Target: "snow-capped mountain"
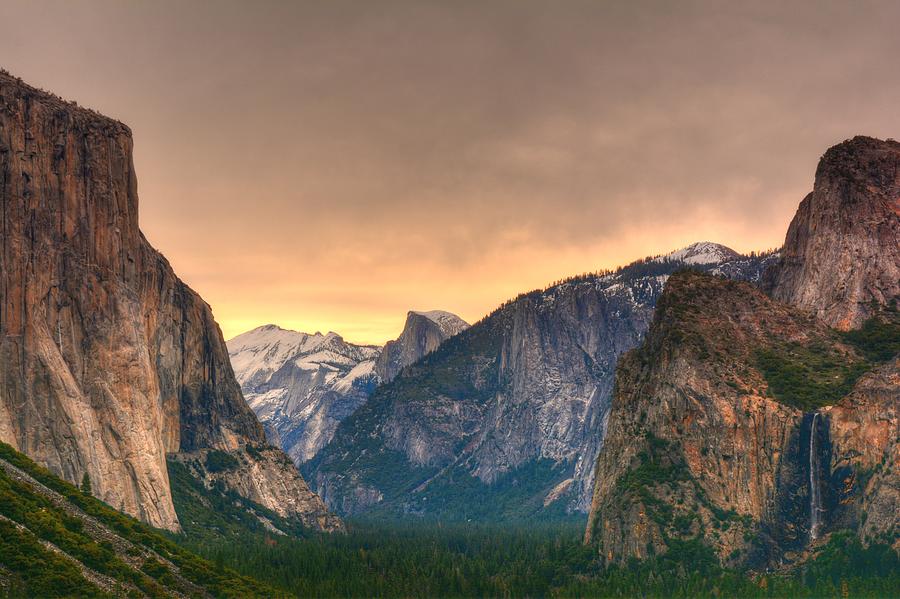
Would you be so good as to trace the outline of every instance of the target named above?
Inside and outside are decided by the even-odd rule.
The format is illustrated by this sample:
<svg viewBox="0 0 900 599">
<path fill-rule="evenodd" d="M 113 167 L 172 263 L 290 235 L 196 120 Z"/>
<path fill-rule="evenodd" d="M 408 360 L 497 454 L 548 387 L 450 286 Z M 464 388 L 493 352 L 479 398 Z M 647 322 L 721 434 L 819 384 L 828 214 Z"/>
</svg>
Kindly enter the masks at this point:
<svg viewBox="0 0 900 599">
<path fill-rule="evenodd" d="M 362 404 L 379 381 L 374 373 L 375 360 L 381 352 L 379 347 L 355 345 L 347 342 L 334 332 L 310 334 L 282 329 L 274 325 L 266 325 L 239 335 L 227 342 L 233 368 L 248 403 L 265 427 L 271 441 L 280 445 L 297 464 L 312 457 L 329 440 L 338 423 Z"/>
<path fill-rule="evenodd" d="M 227 342 L 231 363 L 246 400 L 265 427 L 270 441 L 282 447 L 297 465 L 309 460 L 331 439 L 338 424 L 362 405 L 378 384 L 394 377 L 402 369 L 432 351 L 445 340 L 468 326 L 462 319 L 446 311 L 409 312 L 402 335 L 384 347 L 351 344 L 334 332 L 310 334 L 283 329 L 275 325 L 265 325 L 239 335 Z"/>
<path fill-rule="evenodd" d="M 696 242 L 686 247 L 664 255 L 654 259 L 659 262 L 666 261 L 683 263 L 689 265 L 697 265 L 718 264 L 738 259 L 742 256 L 733 250 L 723 245 L 711 242 Z"/>
</svg>

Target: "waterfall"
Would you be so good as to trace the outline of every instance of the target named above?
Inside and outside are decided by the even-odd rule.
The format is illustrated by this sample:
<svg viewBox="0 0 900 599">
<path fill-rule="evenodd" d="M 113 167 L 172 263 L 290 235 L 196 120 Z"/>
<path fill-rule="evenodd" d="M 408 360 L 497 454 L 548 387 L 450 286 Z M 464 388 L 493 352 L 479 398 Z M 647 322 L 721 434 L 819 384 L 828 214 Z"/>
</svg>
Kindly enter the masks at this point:
<svg viewBox="0 0 900 599">
<path fill-rule="evenodd" d="M 816 425 L 818 413 L 814 413 L 811 423 L 809 441 L 809 491 L 810 513 L 810 524 L 809 533 L 811 541 L 817 539 L 819 526 L 820 501 L 820 497 L 818 481 L 818 459 L 815 442 L 816 440 Z"/>
</svg>

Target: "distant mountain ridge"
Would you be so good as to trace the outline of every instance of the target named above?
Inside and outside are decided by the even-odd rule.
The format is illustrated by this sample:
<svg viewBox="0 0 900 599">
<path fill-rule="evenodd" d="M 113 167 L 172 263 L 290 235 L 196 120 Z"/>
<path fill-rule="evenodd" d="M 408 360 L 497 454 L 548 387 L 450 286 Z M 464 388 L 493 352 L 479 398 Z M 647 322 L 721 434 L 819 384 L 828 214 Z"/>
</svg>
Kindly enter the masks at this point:
<svg viewBox="0 0 900 599">
<path fill-rule="evenodd" d="M 397 340 L 390 341 L 383 347 L 351 344 L 335 332 L 310 334 L 286 330 L 274 325 L 265 325 L 237 336 L 227 342 L 230 360 L 247 402 L 265 427 L 269 440 L 284 449 L 296 464 L 301 464 L 314 457 L 319 450 L 330 441 L 338 424 L 361 406 L 378 385 L 393 378 L 402 369 L 438 347 L 443 341 L 468 327 L 467 323 L 449 311 L 409 311 L 403 331 Z"/>
<path fill-rule="evenodd" d="M 301 468 L 330 507 L 347 514 L 371 511 L 453 518 L 492 518 L 550 511 L 586 511 L 590 501 L 594 464 L 601 446 L 618 355 L 638 345 L 650 322 L 656 302 L 669 275 L 682 268 L 693 268 L 757 282 L 774 255 L 742 256 L 719 244 L 699 243 L 666 257 L 645 259 L 612 272 L 578 277 L 517 297 L 400 373 L 393 381 L 377 389 L 368 402 L 338 427 L 333 441 Z"/>
</svg>

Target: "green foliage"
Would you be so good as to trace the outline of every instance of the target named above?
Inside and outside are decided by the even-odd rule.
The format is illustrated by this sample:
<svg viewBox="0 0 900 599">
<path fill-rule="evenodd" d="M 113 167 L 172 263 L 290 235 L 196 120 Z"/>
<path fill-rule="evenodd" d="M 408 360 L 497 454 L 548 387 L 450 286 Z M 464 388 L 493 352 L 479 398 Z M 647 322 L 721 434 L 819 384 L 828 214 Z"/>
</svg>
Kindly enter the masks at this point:
<svg viewBox="0 0 900 599">
<path fill-rule="evenodd" d="M 212 450 L 207 453 L 205 461 L 205 467 L 208 472 L 213 473 L 217 473 L 236 469 L 240 464 L 237 458 L 226 452 L 218 450 Z"/>
<path fill-rule="evenodd" d="M 93 584 L 86 580 L 74 563 L 46 549 L 34 535 L 21 530 L 9 521 L 0 520 L 0 564 L 13 575 L 5 589 L 0 584 L 0 597 L 73 597 L 96 598 L 109 596 Z M 0 571 L 0 580 L 4 576 Z"/>
<path fill-rule="evenodd" d="M 871 362 L 876 363 L 885 362 L 900 354 L 900 315 L 895 309 L 885 311 L 882 315 L 868 319 L 860 329 L 855 330 L 844 333 L 844 339 L 858 349 Z"/>
<path fill-rule="evenodd" d="M 554 588 L 577 576 L 587 576 L 599 571 L 595 551 L 581 543 L 582 523 L 554 527 L 537 525 L 517 528 L 455 524 L 426 527 L 366 522 L 351 523 L 351 532 L 343 535 L 322 535 L 300 540 L 281 537 L 265 540 L 255 538 L 234 543 L 191 546 L 208 557 L 257 576 L 298 597 L 509 597 L 550 596 Z"/>
<path fill-rule="evenodd" d="M 83 477 L 80 488 L 82 492 L 87 495 L 92 495 L 92 487 L 90 477 L 86 471 Z"/>
<path fill-rule="evenodd" d="M 802 410 L 810 410 L 835 403 L 849 392 L 858 378 L 872 366 L 866 361 L 841 354 L 833 345 L 821 341 L 811 344 L 789 343 L 774 347 L 761 349 L 756 352 L 757 365 L 764 376 L 776 400 Z"/>
<path fill-rule="evenodd" d="M 245 447 L 247 454 L 251 456 L 254 460 L 259 461 L 265 459 L 261 451 L 265 447 L 263 446 L 258 447 L 251 443 L 248 443 Z"/>
<path fill-rule="evenodd" d="M 216 565 L 179 546 L 158 531 L 111 508 L 94 497 L 86 495 L 78 488 L 60 479 L 5 443 L 0 443 L 0 458 L 22 470 L 37 481 L 60 494 L 64 499 L 105 525 L 118 535 L 136 545 L 150 549 L 177 566 L 182 576 L 217 597 L 249 597 L 274 595 L 269 587 Z M 122 582 L 134 584 L 145 594 L 151 596 L 163 596 L 167 592 L 159 583 L 172 584 L 174 580 L 154 570 L 159 575 L 158 579 L 125 564 L 108 543 L 98 542 L 85 532 L 83 522 L 67 514 L 26 484 L 0 475 L 0 514 L 23 524 L 37 537 L 50 541 L 83 563 Z M 4 563 L 5 554 L 0 554 L 0 563 Z M 187 590 L 171 587 L 182 593 Z"/>
<path fill-rule="evenodd" d="M 813 560 L 798 573 L 798 577 L 811 589 L 822 589 L 824 595 L 831 589 L 840 588 L 842 581 L 855 580 L 850 588 L 867 585 L 864 579 L 893 581 L 893 595 L 900 594 L 900 555 L 886 543 L 873 543 L 864 548 L 858 537 L 850 532 L 845 531 L 832 534 L 828 543 Z"/>
<path fill-rule="evenodd" d="M 406 502 L 397 508 L 372 510 L 372 518 L 384 514 L 408 518 L 409 513 L 418 514 L 424 521 L 441 522 L 472 521 L 503 521 L 508 522 L 565 519 L 573 517 L 565 512 L 569 497 L 563 497 L 547 508 L 542 504 L 548 489 L 573 475 L 573 466 L 566 464 L 557 464 L 551 460 L 534 460 L 502 475 L 490 485 L 473 476 L 462 467 L 455 467 L 443 472 L 417 493 L 410 493 Z"/>
<path fill-rule="evenodd" d="M 743 598 L 784 597 L 833 598 L 844 597 L 896 597 L 900 588 L 900 571 L 897 552 L 885 543 L 864 548 L 852 534 L 834 534 L 829 542 L 816 557 L 797 569 L 777 574 L 759 575 L 721 568 L 711 549 L 694 540 L 686 541 L 672 540 L 668 553 L 640 562 L 633 560 L 624 566 L 613 566 L 598 576 L 572 579 L 552 594 L 557 597 L 654 597 L 691 598 L 724 597 Z"/>
<path fill-rule="evenodd" d="M 896 597 L 900 578 L 896 553 L 885 544 L 863 549 L 852 536 L 836 536 L 808 566 L 793 573 L 759 576 L 721 568 L 713 551 L 698 540 L 671 539 L 667 553 L 621 566 L 603 567 L 596 550 L 582 544 L 582 526 L 575 523 L 508 526 L 462 524 L 423 526 L 356 521 L 347 535 L 320 535 L 298 540 L 284 537 L 265 539 L 251 536 L 235 542 L 191 546 L 207 557 L 268 581 L 284 591 L 300 597 L 686 597 L 840 597 L 842 585 L 847 585 L 851 597 Z"/>
<path fill-rule="evenodd" d="M 23 525 L 38 538 L 51 543 L 90 568 L 116 580 L 135 585 L 151 596 L 163 596 L 163 591 L 151 580 L 132 569 L 118 557 L 111 547 L 98 542 L 84 531 L 83 522 L 57 507 L 48 499 L 37 493 L 28 485 L 12 478 L 4 471 L 0 471 L 0 514 Z"/>
<path fill-rule="evenodd" d="M 821 340 L 808 344 L 792 343 L 761 349 L 756 352 L 757 365 L 766 379 L 772 393 L 777 400 L 800 409 L 809 410 L 833 404 L 849 393 L 859 377 L 876 365 L 891 359 L 900 353 L 900 317 L 895 308 L 890 308 L 866 321 L 860 329 L 842 333 L 835 333 L 833 338 Z M 856 348 L 863 359 L 842 353 L 836 348 L 839 340 Z"/>
</svg>

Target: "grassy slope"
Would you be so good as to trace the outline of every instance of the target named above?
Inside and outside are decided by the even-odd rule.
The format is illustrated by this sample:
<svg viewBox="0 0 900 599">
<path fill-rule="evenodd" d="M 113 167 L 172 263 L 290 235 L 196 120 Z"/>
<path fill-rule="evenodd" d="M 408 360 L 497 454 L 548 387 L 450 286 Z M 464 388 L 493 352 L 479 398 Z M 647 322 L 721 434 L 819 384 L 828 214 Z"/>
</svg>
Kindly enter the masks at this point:
<svg viewBox="0 0 900 599">
<path fill-rule="evenodd" d="M 893 306 L 869 320 L 860 329 L 844 333 L 834 331 L 829 339 L 806 344 L 792 343 L 779 344 L 756 350 L 756 365 L 765 377 L 772 395 L 780 402 L 805 410 L 810 410 L 836 403 L 850 392 L 859 377 L 877 365 L 891 359 L 900 352 L 900 315 Z M 852 359 L 836 350 L 836 345 L 841 343 L 853 347 L 861 358 Z"/>
<path fill-rule="evenodd" d="M 272 596 L 278 594 L 270 588 L 199 557 L 175 543 L 163 533 L 120 513 L 55 476 L 6 444 L 0 443 L 0 460 L 15 468 L 0 470 L 0 513 L 5 519 L 0 522 L 3 533 L 0 545 L 0 590 L 0 596 L 97 596 L 135 594 L 160 597 L 178 593 L 188 596 L 209 595 L 225 597 Z M 54 552 L 48 543 L 65 554 Z"/>
</svg>

